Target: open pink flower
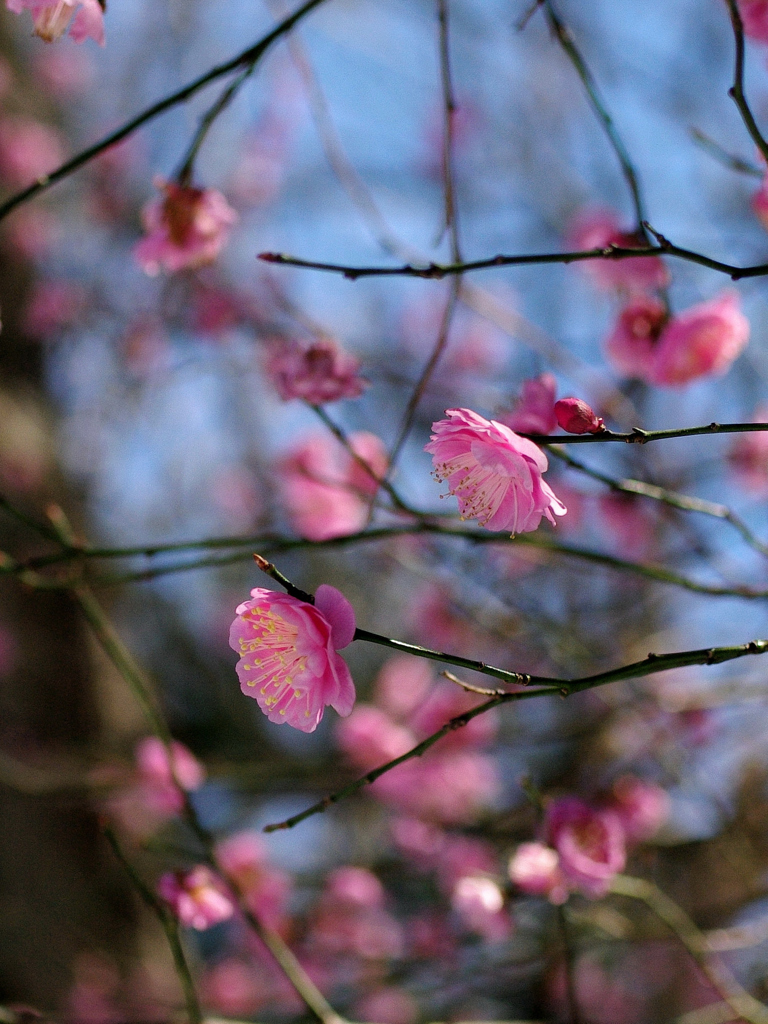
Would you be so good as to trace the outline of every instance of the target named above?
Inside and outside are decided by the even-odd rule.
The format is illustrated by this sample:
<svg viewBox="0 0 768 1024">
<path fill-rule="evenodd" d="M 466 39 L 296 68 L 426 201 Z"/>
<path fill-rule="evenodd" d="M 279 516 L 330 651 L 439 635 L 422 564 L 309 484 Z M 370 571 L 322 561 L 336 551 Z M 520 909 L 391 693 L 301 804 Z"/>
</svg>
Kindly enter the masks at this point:
<svg viewBox="0 0 768 1024">
<path fill-rule="evenodd" d="M 267 370 L 282 400 L 302 399 L 315 406 L 345 398 L 358 398 L 369 383 L 358 375 L 360 362 L 343 350 L 331 339 L 318 339 L 306 348 L 297 342 L 281 342 L 274 345 L 267 361 Z"/>
<path fill-rule="evenodd" d="M 206 865 L 200 865 L 187 872 L 168 873 L 160 877 L 158 884 L 158 894 L 168 904 L 182 925 L 199 930 L 204 930 L 230 918 L 234 911 L 234 904 L 222 881 Z"/>
<path fill-rule="evenodd" d="M 737 0 L 738 5 L 742 20 L 745 34 L 749 37 L 764 43 L 768 43 L 768 0 Z"/>
<path fill-rule="evenodd" d="M 509 412 L 498 415 L 498 421 L 518 432 L 547 435 L 552 433 L 556 429 L 557 423 L 554 410 L 556 391 L 556 382 L 553 374 L 543 373 L 537 377 L 523 382 L 519 399 Z"/>
<path fill-rule="evenodd" d="M 69 36 L 77 43 L 81 43 L 87 38 L 91 38 L 100 45 L 104 45 L 103 9 L 97 0 L 6 0 L 6 8 L 19 15 L 23 9 L 29 9 L 32 13 L 34 25 L 34 33 L 48 43 L 60 39 L 69 25 Z"/>
<path fill-rule="evenodd" d="M 623 870 L 626 860 L 625 833 L 618 815 L 613 811 L 595 808 L 575 797 L 563 797 L 552 802 L 546 810 L 545 827 L 547 841 L 558 852 L 560 868 L 570 887 L 589 897 L 596 898 L 606 894 L 614 875 Z"/>
<path fill-rule="evenodd" d="M 548 466 L 547 457 L 532 441 L 521 437 L 499 422 L 487 419 L 468 409 L 447 409 L 448 419 L 433 423 L 432 441 L 424 447 L 433 457 L 434 474 L 438 480 L 447 480 L 450 494 L 457 497 L 462 518 L 476 518 L 481 525 L 491 530 L 504 530 L 513 533 L 535 531 L 544 515 L 554 524 L 554 515 L 564 515 L 567 510 L 541 476 Z"/>
<path fill-rule="evenodd" d="M 355 699 L 355 689 L 348 667 L 337 651 L 353 641 L 355 629 L 355 618 L 351 605 L 338 590 L 323 583 L 316 591 L 315 606 L 286 594 L 259 588 L 251 590 L 251 599 L 239 605 L 230 633 L 230 646 L 240 654 L 237 670 L 243 694 L 255 698 L 270 721 L 279 724 L 287 723 L 304 732 L 313 732 L 322 718 L 325 705 L 331 705 L 342 717 L 351 714 Z"/>
<path fill-rule="evenodd" d="M 206 265 L 216 258 L 226 241 L 230 229 L 237 219 L 237 215 L 220 192 L 214 189 L 202 189 L 157 178 L 154 185 L 163 193 L 163 198 L 147 203 L 142 212 L 142 221 L 148 235 L 134 246 L 134 256 L 147 274 L 155 276 L 163 269 L 169 272 Z"/>
<path fill-rule="evenodd" d="M 662 260 L 656 256 L 644 257 L 630 257 L 623 259 L 599 259 L 584 261 L 580 265 L 584 271 L 591 275 L 596 284 L 604 288 L 615 288 L 633 292 L 641 292 L 662 287 L 669 283 L 669 274 Z M 622 230 L 618 216 L 611 210 L 596 208 L 581 211 L 572 222 L 568 233 L 567 244 L 577 250 L 605 249 L 613 245 L 622 248 L 642 247 L 648 243 L 643 238 L 633 233 Z"/>
</svg>

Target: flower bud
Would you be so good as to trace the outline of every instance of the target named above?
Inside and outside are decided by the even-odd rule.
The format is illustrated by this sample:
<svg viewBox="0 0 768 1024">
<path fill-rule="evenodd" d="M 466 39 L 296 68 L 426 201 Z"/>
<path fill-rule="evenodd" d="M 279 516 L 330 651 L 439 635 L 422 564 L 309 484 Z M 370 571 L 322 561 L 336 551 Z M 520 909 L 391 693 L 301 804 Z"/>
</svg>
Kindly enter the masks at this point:
<svg viewBox="0 0 768 1024">
<path fill-rule="evenodd" d="M 557 401 L 554 406 L 555 416 L 560 427 L 566 431 L 574 434 L 597 433 L 605 430 L 604 420 L 597 416 L 589 405 L 581 399 L 569 397 Z"/>
</svg>

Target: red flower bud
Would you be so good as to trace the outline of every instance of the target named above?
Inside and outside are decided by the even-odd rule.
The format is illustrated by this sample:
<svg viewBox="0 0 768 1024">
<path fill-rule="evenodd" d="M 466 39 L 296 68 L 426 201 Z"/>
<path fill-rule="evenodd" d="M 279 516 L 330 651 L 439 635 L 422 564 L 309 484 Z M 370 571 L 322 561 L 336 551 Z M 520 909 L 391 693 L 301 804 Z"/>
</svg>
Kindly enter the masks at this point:
<svg viewBox="0 0 768 1024">
<path fill-rule="evenodd" d="M 589 405 L 581 399 L 569 397 L 557 401 L 554 406 L 555 416 L 560 427 L 566 431 L 574 434 L 597 433 L 605 430 L 604 420 L 597 416 Z"/>
</svg>

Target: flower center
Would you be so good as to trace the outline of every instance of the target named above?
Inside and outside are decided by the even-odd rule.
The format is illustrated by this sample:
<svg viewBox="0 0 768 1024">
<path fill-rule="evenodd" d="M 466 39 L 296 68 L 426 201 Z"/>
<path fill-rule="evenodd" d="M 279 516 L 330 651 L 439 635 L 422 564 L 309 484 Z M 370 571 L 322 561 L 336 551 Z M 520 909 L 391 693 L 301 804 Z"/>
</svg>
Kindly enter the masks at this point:
<svg viewBox="0 0 768 1024">
<path fill-rule="evenodd" d="M 292 701 L 306 696 L 306 691 L 295 685 L 295 677 L 304 674 L 309 657 L 298 653 L 299 631 L 297 625 L 287 622 L 268 608 L 257 607 L 248 610 L 242 617 L 253 626 L 255 635 L 249 638 L 240 637 L 239 645 L 242 656 L 255 655 L 243 668 L 253 673 L 247 683 L 249 687 L 259 686 L 267 709 L 277 711 L 283 716 Z"/>
</svg>

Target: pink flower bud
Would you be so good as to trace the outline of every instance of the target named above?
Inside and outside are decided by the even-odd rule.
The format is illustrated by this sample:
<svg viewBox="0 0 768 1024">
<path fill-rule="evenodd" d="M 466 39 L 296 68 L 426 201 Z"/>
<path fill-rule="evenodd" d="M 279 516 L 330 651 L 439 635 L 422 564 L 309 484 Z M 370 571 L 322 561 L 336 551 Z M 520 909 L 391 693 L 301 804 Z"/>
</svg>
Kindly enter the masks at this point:
<svg viewBox="0 0 768 1024">
<path fill-rule="evenodd" d="M 605 430 L 604 420 L 597 416 L 589 405 L 584 401 L 577 398 L 569 397 L 557 401 L 554 406 L 555 416 L 560 427 L 568 432 L 576 434 L 597 433 Z"/>
</svg>

